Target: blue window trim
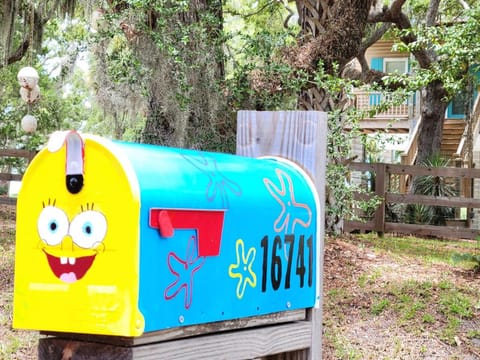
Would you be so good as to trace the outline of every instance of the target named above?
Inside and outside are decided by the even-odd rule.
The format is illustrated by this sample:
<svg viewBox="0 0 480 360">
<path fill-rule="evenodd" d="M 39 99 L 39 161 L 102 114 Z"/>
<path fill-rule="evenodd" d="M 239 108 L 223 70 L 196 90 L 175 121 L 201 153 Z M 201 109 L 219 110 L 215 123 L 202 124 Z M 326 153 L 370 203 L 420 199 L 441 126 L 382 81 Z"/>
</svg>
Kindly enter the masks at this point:
<svg viewBox="0 0 480 360">
<path fill-rule="evenodd" d="M 465 119 L 465 113 L 459 114 L 453 114 L 453 101 L 450 101 L 447 107 L 447 111 L 446 118 L 449 119 Z M 475 89 L 473 96 L 474 100 L 477 98 L 478 93 Z"/>
<path fill-rule="evenodd" d="M 371 58 L 371 62 L 370 66 L 372 70 L 383 71 L 384 63 L 384 58 L 382 57 Z M 369 96 L 369 105 L 372 106 L 379 105 L 381 100 L 381 96 L 380 93 L 371 93 Z"/>
</svg>

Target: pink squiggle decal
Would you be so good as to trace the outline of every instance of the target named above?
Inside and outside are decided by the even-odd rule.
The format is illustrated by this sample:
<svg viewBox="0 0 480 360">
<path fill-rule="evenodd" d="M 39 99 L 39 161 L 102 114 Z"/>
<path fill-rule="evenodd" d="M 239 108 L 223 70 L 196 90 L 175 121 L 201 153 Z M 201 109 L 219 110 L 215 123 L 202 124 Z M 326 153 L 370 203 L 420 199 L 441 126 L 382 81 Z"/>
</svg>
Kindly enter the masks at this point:
<svg viewBox="0 0 480 360">
<path fill-rule="evenodd" d="M 281 206 L 281 211 L 274 223 L 274 228 L 275 232 L 294 233 L 295 227 L 298 224 L 306 228 L 310 226 L 312 219 L 312 212 L 309 205 L 297 202 L 295 198 L 294 188 L 291 177 L 286 173 L 280 169 L 275 169 L 279 183 L 279 187 L 271 180 L 265 177 L 263 180 L 266 187 L 269 192 Z M 292 222 L 290 230 L 290 223 L 291 213 L 299 213 L 299 217 L 295 217 Z"/>
<path fill-rule="evenodd" d="M 172 252 L 169 253 L 167 259 L 169 271 L 175 276 L 175 280 L 164 290 L 164 297 L 166 300 L 170 300 L 174 298 L 184 289 L 184 308 L 189 309 L 192 303 L 193 297 L 194 275 L 203 265 L 205 261 L 205 257 L 198 256 L 196 237 L 191 237 L 187 246 L 187 252 L 186 250 L 185 260 L 181 259 L 176 253 Z"/>
<path fill-rule="evenodd" d="M 206 187 L 206 199 L 210 202 L 214 201 L 217 197 L 220 197 L 223 207 L 228 208 L 229 201 L 228 198 L 228 194 L 231 193 L 237 196 L 242 196 L 242 189 L 237 183 L 229 179 L 218 170 L 217 164 L 215 159 L 211 158 L 210 159 L 200 154 L 199 157 L 184 156 L 184 158 L 208 177 L 209 181 Z"/>
</svg>

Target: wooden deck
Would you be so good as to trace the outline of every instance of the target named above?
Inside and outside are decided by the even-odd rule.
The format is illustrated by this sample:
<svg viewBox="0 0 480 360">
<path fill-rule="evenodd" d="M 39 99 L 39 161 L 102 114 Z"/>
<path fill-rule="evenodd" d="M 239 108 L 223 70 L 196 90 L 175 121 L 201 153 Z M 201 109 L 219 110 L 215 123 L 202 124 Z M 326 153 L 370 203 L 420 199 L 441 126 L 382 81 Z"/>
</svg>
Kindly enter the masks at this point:
<svg viewBox="0 0 480 360">
<path fill-rule="evenodd" d="M 411 121 L 410 120 L 416 117 L 417 108 L 412 101 L 391 107 L 387 110 L 379 112 L 376 105 L 380 103 L 380 94 L 360 91 L 355 91 L 352 106 L 355 106 L 359 110 L 364 112 L 367 114 L 360 122 L 360 130 L 366 133 L 383 132 L 387 131 L 390 133 L 409 133 L 411 125 Z"/>
</svg>

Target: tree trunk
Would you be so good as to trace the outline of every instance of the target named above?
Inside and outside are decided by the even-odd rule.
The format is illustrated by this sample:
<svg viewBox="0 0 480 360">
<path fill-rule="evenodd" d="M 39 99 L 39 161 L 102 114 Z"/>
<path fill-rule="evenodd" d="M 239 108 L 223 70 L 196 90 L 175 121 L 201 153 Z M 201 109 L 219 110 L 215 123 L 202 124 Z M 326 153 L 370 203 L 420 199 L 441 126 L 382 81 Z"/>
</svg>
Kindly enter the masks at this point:
<svg viewBox="0 0 480 360">
<path fill-rule="evenodd" d="M 419 131 L 418 148 L 416 163 L 421 164 L 427 157 L 440 151 L 443 129 L 443 125 L 445 118 L 445 112 L 448 105 L 443 99 L 447 95 L 443 85 L 440 81 L 434 81 L 426 86 L 421 94 L 422 100 L 421 122 Z"/>
<path fill-rule="evenodd" d="M 367 25 L 368 13 L 374 0 L 345 0 L 341 1 L 327 0 L 296 0 L 299 17 L 299 22 L 301 27 L 300 46 L 295 65 L 309 71 L 312 75 L 312 83 L 320 65 L 327 74 L 334 75 L 334 62 L 338 65 L 338 74 L 340 74 L 347 63 L 358 55 L 365 29 Z M 302 110 L 313 110 L 329 112 L 337 108 L 342 110 L 346 94 L 338 93 L 334 99 L 323 89 L 314 85 L 301 91 L 298 100 L 298 108 Z M 343 229 L 343 215 L 334 212 L 326 211 L 326 230 L 333 233 L 340 233 Z M 340 157 L 343 152 L 341 147 L 350 145 L 344 143 L 340 144 L 329 143 L 328 163 L 342 164 L 345 160 Z M 334 209 L 342 206 L 342 200 L 336 199 L 333 189 L 337 184 L 330 184 L 327 179 L 326 194 L 327 208 Z M 331 120 L 341 122 L 341 115 L 336 119 Z M 336 136 L 329 135 L 329 141 Z M 330 128 L 329 133 L 336 132 Z M 337 130 L 344 131 L 337 126 Z"/>
<path fill-rule="evenodd" d="M 296 65 L 311 71 L 313 76 L 320 65 L 327 73 L 333 74 L 333 62 L 338 64 L 340 73 L 345 65 L 358 55 L 367 22 L 369 10 L 374 0 L 346 0 L 342 1 L 324 0 L 296 0 L 299 17 L 299 22 L 301 27 L 300 44 Z M 328 111 L 332 110 L 332 104 L 326 96 L 325 91 L 315 86 L 303 90 L 299 97 L 298 109 Z"/>
</svg>

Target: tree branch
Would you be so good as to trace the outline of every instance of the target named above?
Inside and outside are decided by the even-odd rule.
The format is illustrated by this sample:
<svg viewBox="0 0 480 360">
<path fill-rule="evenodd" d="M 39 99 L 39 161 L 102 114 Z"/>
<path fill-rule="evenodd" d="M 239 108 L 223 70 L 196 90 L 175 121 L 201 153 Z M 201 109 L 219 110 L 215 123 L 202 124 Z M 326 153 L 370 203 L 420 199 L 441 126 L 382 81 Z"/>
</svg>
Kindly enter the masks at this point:
<svg viewBox="0 0 480 360">
<path fill-rule="evenodd" d="M 10 55 L 7 59 L 7 65 L 9 65 L 20 60 L 24 57 L 28 50 L 30 43 L 29 39 L 25 39 L 17 48 L 14 53 Z"/>
<path fill-rule="evenodd" d="M 431 0 L 428 7 L 426 19 L 426 24 L 427 26 L 431 26 L 435 25 L 437 17 L 438 17 L 438 12 L 439 8 L 440 0 Z"/>
<path fill-rule="evenodd" d="M 360 49 L 360 51 L 364 51 L 374 44 L 376 42 L 381 39 L 386 32 L 393 27 L 393 23 L 382 23 L 380 27 L 375 30 L 367 39 L 362 42 Z"/>
<path fill-rule="evenodd" d="M 386 22 L 395 24 L 396 27 L 401 30 L 407 30 L 412 28 L 411 23 L 408 17 L 401 10 L 402 7 L 406 0 L 394 0 L 390 7 L 384 7 L 380 12 L 376 12 L 369 15 L 369 22 L 375 23 Z M 434 56 L 424 49 L 412 50 L 412 53 L 415 57 L 421 68 L 429 68 L 433 60 L 432 56 Z M 405 35 L 401 36 L 400 40 L 407 45 L 416 42 L 417 38 L 414 34 L 410 33 Z M 436 16 L 435 7 L 431 5 L 429 6 L 430 16 Z M 430 3 L 431 4 L 440 0 L 432 0 Z"/>
<path fill-rule="evenodd" d="M 289 14 L 284 21 L 283 25 L 284 27 L 284 28 L 288 29 L 288 23 L 290 19 L 294 16 L 294 14 L 293 10 L 288 6 L 288 2 L 286 5 L 283 1 L 280 0 L 276 0 L 279 2 L 280 2 L 289 13 Z"/>
<path fill-rule="evenodd" d="M 396 18 L 400 16 L 402 12 L 402 8 L 406 1 L 407 0 L 395 0 L 391 2 L 390 9 L 389 9 L 391 14 L 393 18 Z"/>
<path fill-rule="evenodd" d="M 277 1 L 278 2 L 277 0 L 273 0 L 268 2 L 258 9 L 253 12 L 249 13 L 242 14 L 241 12 L 230 10 L 228 9 L 224 12 L 234 16 L 238 16 L 245 17 L 245 18 L 250 17 L 256 15 L 260 13 L 270 6 L 274 5 Z"/>
</svg>

